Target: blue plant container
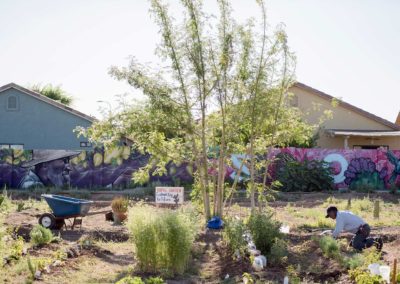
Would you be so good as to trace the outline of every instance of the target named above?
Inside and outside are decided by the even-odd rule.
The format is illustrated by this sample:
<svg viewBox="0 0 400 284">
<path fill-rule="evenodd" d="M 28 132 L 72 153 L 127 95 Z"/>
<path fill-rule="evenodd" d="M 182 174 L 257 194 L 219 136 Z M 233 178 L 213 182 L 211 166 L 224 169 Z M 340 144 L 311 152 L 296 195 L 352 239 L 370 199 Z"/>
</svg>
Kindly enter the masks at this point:
<svg viewBox="0 0 400 284">
<path fill-rule="evenodd" d="M 219 229 L 223 228 L 224 223 L 220 217 L 216 216 L 212 218 L 208 221 L 207 226 L 208 228 L 213 229 Z"/>
<path fill-rule="evenodd" d="M 90 209 L 90 207 L 93 202 L 88 200 L 80 199 L 69 197 L 59 195 L 47 194 L 43 194 L 42 196 L 46 201 L 53 212 L 53 214 L 56 218 L 73 217 L 82 217 L 86 216 Z"/>
</svg>

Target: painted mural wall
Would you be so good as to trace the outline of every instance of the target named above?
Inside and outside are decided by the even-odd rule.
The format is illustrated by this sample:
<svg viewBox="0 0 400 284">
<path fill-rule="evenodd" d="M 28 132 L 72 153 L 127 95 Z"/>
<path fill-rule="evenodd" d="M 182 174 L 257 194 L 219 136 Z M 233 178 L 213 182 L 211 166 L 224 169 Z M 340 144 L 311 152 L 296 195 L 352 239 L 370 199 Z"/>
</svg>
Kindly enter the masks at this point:
<svg viewBox="0 0 400 284">
<path fill-rule="evenodd" d="M 287 148 L 283 149 L 275 149 L 268 155 L 268 159 L 272 159 L 280 154 L 287 155 L 299 161 L 307 160 L 322 160 L 328 163 L 332 169 L 334 181 L 337 188 L 354 188 L 358 186 L 371 186 L 377 189 L 382 189 L 389 188 L 391 184 L 396 184 L 399 188 L 400 184 L 400 151 L 393 151 L 381 149 L 373 150 L 360 150 L 310 149 Z"/>
<path fill-rule="evenodd" d="M 121 147 L 107 150 L 99 149 L 81 152 L 58 150 L 22 150 L 0 149 L 0 187 L 19 188 L 24 189 L 40 186 L 50 186 L 95 189 L 100 188 L 119 189 L 132 187 L 132 174 L 147 163 L 149 157 L 133 151 L 128 147 Z M 352 187 L 366 185 L 371 185 L 378 189 L 388 188 L 392 184 L 400 185 L 400 151 L 372 150 L 346 150 L 286 148 L 273 150 L 265 157 L 272 160 L 283 155 L 299 161 L 307 160 L 324 160 L 332 167 L 334 180 L 337 188 Z M 150 181 L 157 181 L 162 184 L 169 185 L 178 185 L 193 182 L 193 168 L 186 164 L 177 165 L 170 163 L 167 168 L 168 175 L 162 176 L 152 176 Z M 233 181 L 245 155 L 233 155 L 231 158 L 232 166 L 226 168 L 226 177 Z M 250 173 L 245 163 L 239 180 L 246 180 Z M 270 171 L 273 178 L 274 176 L 272 163 Z M 216 174 L 212 170 L 209 174 Z"/>
</svg>

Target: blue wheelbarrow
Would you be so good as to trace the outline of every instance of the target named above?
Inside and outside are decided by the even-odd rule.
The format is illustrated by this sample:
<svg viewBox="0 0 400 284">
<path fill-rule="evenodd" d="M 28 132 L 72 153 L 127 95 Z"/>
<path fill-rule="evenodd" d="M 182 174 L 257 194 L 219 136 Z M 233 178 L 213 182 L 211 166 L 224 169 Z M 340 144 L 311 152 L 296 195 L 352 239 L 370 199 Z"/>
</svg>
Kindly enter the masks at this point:
<svg viewBox="0 0 400 284">
<path fill-rule="evenodd" d="M 76 225 L 82 225 L 82 218 L 88 214 L 90 207 L 93 202 L 88 200 L 74 198 L 58 195 L 46 194 L 40 195 L 45 199 L 52 211 L 52 213 L 46 213 L 42 214 L 39 218 L 39 224 L 46 228 L 53 229 L 61 229 L 64 225 L 66 226 L 65 220 L 72 218 L 74 219 L 71 226 L 72 231 Z"/>
</svg>

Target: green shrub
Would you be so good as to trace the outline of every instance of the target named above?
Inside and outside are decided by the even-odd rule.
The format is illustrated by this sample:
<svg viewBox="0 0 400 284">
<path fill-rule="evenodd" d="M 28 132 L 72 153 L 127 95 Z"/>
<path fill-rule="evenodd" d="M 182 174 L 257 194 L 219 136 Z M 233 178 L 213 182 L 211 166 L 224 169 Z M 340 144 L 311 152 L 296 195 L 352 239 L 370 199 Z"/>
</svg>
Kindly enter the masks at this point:
<svg viewBox="0 0 400 284">
<path fill-rule="evenodd" d="M 281 223 L 272 219 L 273 215 L 269 213 L 265 212 L 254 212 L 250 216 L 248 222 L 248 227 L 252 236 L 255 245 L 256 245 L 257 249 L 261 251 L 265 255 L 270 255 L 271 249 L 277 238 L 281 238 L 283 236 L 280 232 Z"/>
<path fill-rule="evenodd" d="M 145 283 L 148 284 L 162 284 L 167 283 L 160 277 L 151 277 L 147 279 L 146 278 Z"/>
<path fill-rule="evenodd" d="M 355 268 L 357 269 L 350 270 L 349 273 L 350 278 L 354 280 L 356 284 L 381 284 L 386 283 L 382 278 L 380 275 L 371 275 L 367 270 L 360 268 Z"/>
<path fill-rule="evenodd" d="M 8 194 L 6 188 L 4 188 L 2 194 L 0 194 L 0 212 L 8 210 L 10 208 L 11 202 L 10 197 L 9 199 Z"/>
<path fill-rule="evenodd" d="M 11 258 L 15 260 L 19 260 L 22 256 L 24 247 L 24 241 L 22 237 L 18 237 L 18 239 L 13 242 L 11 246 L 11 250 L 10 257 Z"/>
<path fill-rule="evenodd" d="M 32 281 L 35 277 L 35 274 L 37 269 L 35 263 L 33 262 L 32 261 L 28 255 L 27 262 L 28 267 L 30 274 L 30 278 Z"/>
<path fill-rule="evenodd" d="M 128 199 L 126 199 L 122 197 L 117 197 L 112 200 L 112 202 L 111 207 L 114 213 L 115 212 L 119 212 L 124 213 L 128 211 L 129 202 Z"/>
<path fill-rule="evenodd" d="M 271 248 L 271 251 L 267 258 L 270 263 L 274 265 L 281 265 L 285 263 L 287 259 L 288 253 L 287 245 L 286 241 L 282 239 L 276 238 Z"/>
<path fill-rule="evenodd" d="M 368 270 L 368 266 L 373 263 L 380 263 L 381 253 L 376 250 L 375 248 L 371 248 L 371 249 L 363 251 L 363 253 L 354 255 L 350 260 L 346 260 L 350 268 L 349 273 L 350 278 L 358 284 L 374 284 L 385 283 L 380 276 L 372 276 Z"/>
<path fill-rule="evenodd" d="M 359 267 L 363 266 L 364 262 L 365 262 L 365 258 L 364 258 L 363 254 L 357 253 L 351 257 L 344 259 L 344 266 L 349 269 L 355 269 Z"/>
<path fill-rule="evenodd" d="M 324 236 L 319 240 L 319 244 L 322 251 L 325 257 L 330 258 L 334 258 L 336 259 L 340 257 L 340 248 L 339 244 L 335 239 L 330 236 Z"/>
<path fill-rule="evenodd" d="M 301 283 L 301 279 L 299 275 L 300 273 L 300 267 L 299 267 L 296 269 L 293 265 L 289 265 L 286 269 L 286 271 L 289 277 L 290 281 L 291 284 L 299 284 Z"/>
<path fill-rule="evenodd" d="M 283 166 L 278 169 L 276 178 L 282 185 L 280 188 L 281 191 L 290 192 L 296 191 L 311 192 L 329 190 L 334 190 L 334 184 L 330 167 L 326 162 L 314 160 L 311 161 L 305 160 L 301 162 L 294 160 L 288 160 Z"/>
<path fill-rule="evenodd" d="M 33 245 L 38 245 L 36 246 L 44 245 L 50 243 L 53 239 L 53 235 L 50 229 L 45 228 L 38 224 L 39 225 L 35 225 L 33 229 L 31 230 L 30 235 L 31 241 Z"/>
<path fill-rule="evenodd" d="M 23 201 L 18 201 L 17 203 L 17 207 L 16 211 L 19 212 L 20 212 L 25 209 L 25 202 Z"/>
<path fill-rule="evenodd" d="M 225 225 L 223 233 L 223 238 L 224 240 L 227 244 L 232 253 L 234 253 L 238 250 L 241 255 L 244 251 L 244 249 L 247 243 L 243 237 L 244 234 L 246 229 L 245 225 L 242 220 L 234 218 L 230 218 L 225 221 Z"/>
<path fill-rule="evenodd" d="M 355 212 L 359 213 L 364 212 L 369 212 L 373 211 L 374 206 L 373 202 L 370 198 L 366 197 L 362 198 L 364 199 L 356 199 L 352 201 L 351 208 L 352 211 Z"/>
<path fill-rule="evenodd" d="M 142 205 L 138 205 L 130 209 L 128 225 L 135 248 L 136 257 L 140 268 L 143 272 L 157 272 L 169 274 L 182 274 L 186 269 L 195 235 L 195 231 L 189 217 L 183 213 L 178 211 L 159 211 L 153 207 Z"/>
<path fill-rule="evenodd" d="M 145 284 L 140 277 L 136 277 L 132 278 L 131 276 L 126 276 L 128 277 L 125 277 L 121 279 L 117 282 L 115 283 L 118 284 Z"/>
<path fill-rule="evenodd" d="M 140 277 L 136 277 L 126 276 L 115 283 L 118 284 L 164 284 L 165 282 L 162 278 L 158 277 L 151 277 L 147 279 L 144 282 Z"/>
</svg>

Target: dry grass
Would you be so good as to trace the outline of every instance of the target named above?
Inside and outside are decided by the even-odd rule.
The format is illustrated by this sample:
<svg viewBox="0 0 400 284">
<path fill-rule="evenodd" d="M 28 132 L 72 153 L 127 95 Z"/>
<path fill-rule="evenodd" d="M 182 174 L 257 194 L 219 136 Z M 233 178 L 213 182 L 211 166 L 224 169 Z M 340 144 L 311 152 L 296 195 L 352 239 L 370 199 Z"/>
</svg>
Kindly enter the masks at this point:
<svg viewBox="0 0 400 284">
<path fill-rule="evenodd" d="M 325 218 L 326 212 L 326 208 L 331 205 L 337 206 L 339 210 L 348 210 L 361 217 L 372 226 L 400 226 L 400 205 L 396 199 L 391 202 L 380 199 L 380 218 L 374 218 L 374 199 L 367 197 L 369 196 L 352 198 L 350 206 L 349 207 L 348 197 L 342 196 L 340 198 L 336 197 L 326 197 L 320 200 L 317 205 L 313 204 L 314 206 L 308 206 L 307 201 L 301 202 L 288 202 L 279 206 L 275 207 L 276 218 L 280 221 L 291 226 L 291 228 L 298 228 L 302 227 L 315 228 L 333 228 L 335 224 L 333 220 Z"/>
<path fill-rule="evenodd" d="M 317 234 L 300 230 L 301 227 L 319 228 L 326 227 L 333 228 L 335 224 L 332 220 L 324 218 L 326 207 L 332 204 L 336 205 L 342 211 L 348 209 L 348 194 L 342 194 L 331 197 L 326 193 L 316 195 L 304 195 L 294 201 L 276 201 L 270 203 L 270 207 L 275 213 L 275 218 L 284 224 L 288 224 L 291 228 L 291 234 L 287 236 L 289 251 L 287 265 L 271 267 L 258 277 L 265 282 L 276 281 L 281 283 L 283 276 L 289 273 L 287 267 L 293 267 L 291 275 L 298 274 L 300 278 L 312 281 L 337 281 L 334 283 L 351 283 L 346 281 L 347 270 L 335 260 L 324 257 L 318 243 L 313 236 Z M 143 275 L 139 273 L 134 253 L 134 248 L 131 242 L 117 238 L 113 241 L 94 241 L 94 249 L 85 250 L 79 257 L 63 260 L 63 265 L 52 270 L 51 274 L 43 274 L 43 280 L 39 283 L 114 283 L 127 275 Z M 233 261 L 231 256 L 222 242 L 218 232 L 211 234 L 204 232 L 201 238 L 196 239 L 192 252 L 192 258 L 189 269 L 179 280 L 210 283 L 218 283 L 227 274 L 241 278 L 243 271 L 252 273 L 247 262 L 238 263 Z M 381 197 L 380 204 L 380 219 L 373 218 L 373 198 L 366 195 L 357 195 L 352 198 L 350 210 L 362 217 L 373 226 L 385 226 L 386 228 L 375 231 L 387 237 L 385 241 L 384 249 L 385 253 L 383 261 L 389 264 L 398 253 L 399 241 L 398 235 L 400 223 L 400 207 L 396 196 Z M 29 210 L 17 213 L 17 201 L 13 200 L 7 210 L 0 213 L 0 257 L 8 256 L 13 241 L 3 235 L 11 235 L 1 221 L 10 214 L 17 220 L 29 219 L 33 223 L 37 223 L 35 215 L 48 211 L 47 203 L 33 200 L 25 201 Z M 5 267 L 0 266 L 0 283 L 24 283 L 30 274 L 27 265 L 27 256 L 22 256 L 20 260 L 16 261 Z M 31 249 L 29 242 L 24 244 L 32 260 L 48 259 L 53 261 L 57 259 L 58 252 L 70 245 L 72 241 L 64 241 L 58 244 L 51 244 L 39 249 Z M 235 215 L 245 218 L 250 214 L 250 207 L 246 204 L 231 207 L 231 215 Z M 345 237 L 340 243 L 340 249 L 344 256 L 352 256 L 347 247 L 348 241 Z M 102 221 L 104 216 L 99 216 L 91 222 L 85 220 L 85 230 L 101 224 L 97 223 Z M 124 233 L 124 226 L 120 230 L 115 232 Z M 168 209 L 159 209 L 160 214 Z M 110 230 L 115 227 L 110 226 L 105 229 Z M 338 274 L 341 278 L 331 278 Z M 86 235 L 82 234 L 81 239 Z M 199 221 L 198 226 L 202 225 Z"/>
</svg>

